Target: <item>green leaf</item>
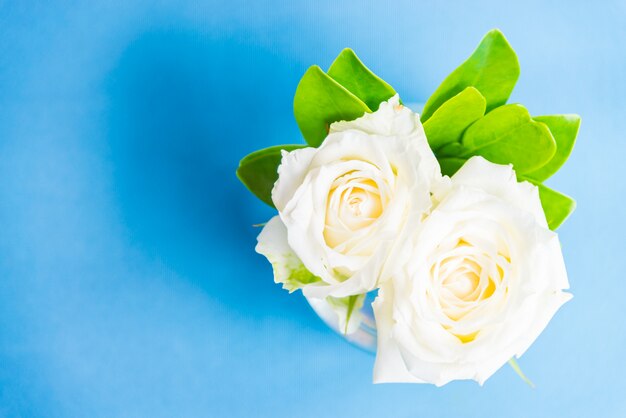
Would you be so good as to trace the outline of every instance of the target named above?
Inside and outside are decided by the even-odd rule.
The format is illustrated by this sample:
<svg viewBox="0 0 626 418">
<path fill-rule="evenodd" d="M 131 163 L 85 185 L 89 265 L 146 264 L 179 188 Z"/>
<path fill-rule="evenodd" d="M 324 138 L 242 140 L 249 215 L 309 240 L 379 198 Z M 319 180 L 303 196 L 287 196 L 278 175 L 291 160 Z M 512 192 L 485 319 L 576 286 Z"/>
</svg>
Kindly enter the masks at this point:
<svg viewBox="0 0 626 418">
<path fill-rule="evenodd" d="M 440 165 L 442 174 L 445 175 L 451 176 L 455 173 L 464 165 L 467 160 L 462 158 L 452 157 L 443 157 L 438 160 Z"/>
<path fill-rule="evenodd" d="M 285 226 L 278 215 L 276 215 L 268 221 L 259 235 L 256 251 L 266 257 L 272 266 L 275 282 L 282 285 L 284 289 L 288 290 L 290 293 L 311 284 L 320 285 L 325 284 L 322 280 L 309 271 L 295 254 L 288 244 L 287 231 Z"/>
<path fill-rule="evenodd" d="M 306 72 L 298 84 L 294 99 L 294 115 L 300 129 L 307 143 L 315 147 L 319 146 L 327 136 L 329 127 L 331 123 L 342 120 L 354 120 L 366 113 L 371 111 L 365 103 L 324 72 L 317 66 L 312 66 Z"/>
<path fill-rule="evenodd" d="M 556 230 L 571 214 L 576 208 L 576 201 L 570 197 L 548 187 L 542 184 L 538 184 L 540 200 L 548 223 L 548 227 L 552 230 Z"/>
<path fill-rule="evenodd" d="M 467 159 L 463 156 L 469 154 L 468 149 L 464 147 L 461 143 L 456 142 L 452 142 L 445 145 L 437 150 L 436 155 L 439 158 L 452 157 L 456 158 L 460 158 Z"/>
<path fill-rule="evenodd" d="M 539 195 L 549 228 L 555 230 L 572 214 L 576 207 L 576 201 L 568 196 L 550 188 L 544 185 L 538 181 L 524 176 L 518 176 L 518 178 L 521 182 L 525 180 L 536 185 L 539 191 Z"/>
<path fill-rule="evenodd" d="M 426 122 L 442 104 L 469 86 L 477 88 L 486 99 L 486 108 L 487 112 L 506 103 L 514 87 L 520 72 L 519 62 L 515 53 L 502 33 L 495 29 L 487 33 L 471 56 L 447 77 L 428 100 L 422 114 L 422 122 Z"/>
<path fill-rule="evenodd" d="M 521 369 L 516 359 L 513 357 L 508 362 L 511 367 L 515 372 L 526 384 L 532 388 L 536 388 L 533 382 L 529 379 L 526 376 Z"/>
<path fill-rule="evenodd" d="M 385 101 L 396 94 L 395 90 L 388 84 L 368 69 L 351 49 L 346 48 L 338 56 L 327 71 L 328 75 L 352 93 L 368 106 L 373 111 L 377 110 L 381 102 Z"/>
<path fill-rule="evenodd" d="M 271 197 L 271 192 L 274 184 L 278 178 L 277 169 L 281 161 L 281 150 L 291 151 L 306 147 L 306 145 L 278 145 L 253 152 L 242 159 L 236 172 L 237 176 L 244 185 L 255 195 L 264 202 L 273 207 L 274 207 Z"/>
<path fill-rule="evenodd" d="M 317 283 L 323 284 L 322 279 L 316 276 L 307 269 L 300 263 L 299 265 L 288 270 L 289 274 L 278 281 L 283 284 L 283 289 L 287 290 L 291 293 L 307 285 Z M 280 269 L 273 263 L 272 263 L 275 274 Z"/>
<path fill-rule="evenodd" d="M 526 174 L 527 177 L 540 181 L 544 181 L 558 171 L 568 158 L 571 153 L 574 146 L 581 122 L 580 116 L 571 114 L 567 115 L 555 115 L 534 117 L 533 120 L 546 124 L 550 130 L 556 142 L 557 146 L 554 156 L 542 167 Z"/>
<path fill-rule="evenodd" d="M 479 119 L 484 115 L 486 107 L 486 103 L 485 99 L 475 87 L 468 87 L 461 92 L 443 103 L 423 125 L 430 146 L 434 151 L 449 143 L 460 141 L 463 132 L 473 123 Z"/>
<path fill-rule="evenodd" d="M 462 144 L 466 149 L 464 157 L 472 155 L 481 155 L 490 161 L 500 164 L 512 164 L 518 174 L 528 173 L 542 166 L 552 158 L 556 150 L 556 143 L 547 126 L 540 122 L 533 121 L 528 112 L 522 105 L 512 104 L 499 107 L 486 115 L 468 128 L 463 135 Z"/>
<path fill-rule="evenodd" d="M 366 294 L 361 294 L 357 295 L 338 298 L 330 296 L 325 299 L 329 305 L 338 316 L 339 321 L 338 328 L 340 330 L 345 334 L 349 334 L 349 331 L 354 331 L 360 320 L 360 315 L 356 315 L 363 305 Z"/>
</svg>

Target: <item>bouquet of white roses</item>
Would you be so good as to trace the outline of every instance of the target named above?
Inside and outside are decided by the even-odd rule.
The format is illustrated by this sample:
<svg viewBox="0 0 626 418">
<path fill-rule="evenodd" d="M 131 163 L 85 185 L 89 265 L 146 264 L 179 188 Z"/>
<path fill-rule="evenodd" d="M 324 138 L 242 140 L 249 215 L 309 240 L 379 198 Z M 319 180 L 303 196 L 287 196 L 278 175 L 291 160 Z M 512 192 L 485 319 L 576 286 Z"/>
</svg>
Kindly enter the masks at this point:
<svg viewBox="0 0 626 418">
<path fill-rule="evenodd" d="M 348 334 L 359 328 L 360 310 L 368 292 L 378 291 L 373 304 L 377 333 L 377 351 L 374 369 L 374 382 L 424 382 L 442 385 L 456 379 L 474 379 L 481 384 L 504 364 L 521 356 L 540 334 L 560 306 L 570 299 L 568 281 L 556 229 L 574 209 L 574 200 L 541 184 L 561 167 L 572 150 L 581 120 L 577 115 L 532 116 L 521 104 L 506 104 L 520 73 L 516 55 L 500 31 L 489 31 L 473 54 L 447 77 L 427 101 L 420 116 L 404 105 L 394 89 L 364 66 L 351 49 L 344 49 L 326 72 L 314 65 L 305 73 L 295 92 L 294 114 L 307 145 L 281 145 L 254 152 L 242 159 L 236 175 L 255 195 L 278 210 L 278 215 L 268 221 L 258 238 L 257 250 L 272 263 L 275 281 L 291 292 L 300 289 L 308 299 L 323 299 L 335 310 L 341 331 Z"/>
</svg>

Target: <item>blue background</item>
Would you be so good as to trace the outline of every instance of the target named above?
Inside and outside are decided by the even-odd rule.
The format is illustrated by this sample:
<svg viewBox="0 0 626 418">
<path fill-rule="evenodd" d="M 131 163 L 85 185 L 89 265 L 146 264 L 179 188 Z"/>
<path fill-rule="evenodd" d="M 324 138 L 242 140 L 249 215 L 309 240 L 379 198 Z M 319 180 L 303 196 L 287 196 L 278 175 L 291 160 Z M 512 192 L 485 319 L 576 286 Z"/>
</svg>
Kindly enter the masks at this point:
<svg viewBox="0 0 626 418">
<path fill-rule="evenodd" d="M 623 173 L 626 109 L 626 3 L 622 1 L 512 2 L 388 2 L 148 1 L 0 1 L 0 416 L 5 417 L 446 417 L 540 417 L 626 417 L 624 294 L 625 188 Z M 440 389 L 424 385 L 371 385 L 373 357 L 344 342 L 323 325 L 299 295 L 289 295 L 272 282 L 270 265 L 253 251 L 257 230 L 250 225 L 267 220 L 273 212 L 247 193 L 233 175 L 240 157 L 253 150 L 274 144 L 301 142 L 292 114 L 292 98 L 299 78 L 312 63 L 327 67 L 340 50 L 349 45 L 408 101 L 423 101 L 492 27 L 502 28 L 519 55 L 523 72 L 511 100 L 525 103 L 533 114 L 580 113 L 584 122 L 572 158 L 548 184 L 577 198 L 579 208 L 560 231 L 574 295 L 520 362 L 538 388 L 530 389 L 506 366 L 481 388 L 473 382 L 455 382 Z"/>
</svg>

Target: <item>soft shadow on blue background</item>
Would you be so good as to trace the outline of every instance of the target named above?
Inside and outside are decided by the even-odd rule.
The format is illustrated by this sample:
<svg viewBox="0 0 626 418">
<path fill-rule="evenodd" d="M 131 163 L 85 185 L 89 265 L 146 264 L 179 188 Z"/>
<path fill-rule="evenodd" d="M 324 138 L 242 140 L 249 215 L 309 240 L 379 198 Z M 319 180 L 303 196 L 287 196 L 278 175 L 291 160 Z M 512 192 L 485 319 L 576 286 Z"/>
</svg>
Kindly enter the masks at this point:
<svg viewBox="0 0 626 418">
<path fill-rule="evenodd" d="M 623 271 L 625 183 L 622 176 L 626 104 L 626 4 L 618 0 L 596 5 L 586 1 L 505 3 L 501 2 L 379 2 L 109 1 L 96 2 L 0 2 L 0 366 L 0 416 L 5 417 L 354 417 L 489 417 L 626 417 L 623 353 L 626 333 L 622 319 L 626 288 Z M 584 124 L 571 160 L 549 184 L 577 198 L 579 208 L 560 231 L 574 296 L 520 362 L 538 387 L 532 391 L 506 366 L 481 388 L 473 382 L 455 382 L 441 389 L 422 385 L 371 385 L 373 357 L 343 342 L 318 320 L 299 295 L 289 295 L 272 282 L 270 266 L 253 251 L 257 230 L 250 225 L 267 220 L 273 212 L 248 194 L 233 175 L 239 159 L 251 150 L 275 144 L 301 142 L 290 108 L 294 90 L 305 69 L 316 62 L 326 67 L 343 47 L 353 47 L 365 62 L 398 90 L 406 102 L 423 101 L 492 27 L 501 27 L 520 56 L 523 72 L 513 97 L 537 114 L 578 112 Z"/>
</svg>

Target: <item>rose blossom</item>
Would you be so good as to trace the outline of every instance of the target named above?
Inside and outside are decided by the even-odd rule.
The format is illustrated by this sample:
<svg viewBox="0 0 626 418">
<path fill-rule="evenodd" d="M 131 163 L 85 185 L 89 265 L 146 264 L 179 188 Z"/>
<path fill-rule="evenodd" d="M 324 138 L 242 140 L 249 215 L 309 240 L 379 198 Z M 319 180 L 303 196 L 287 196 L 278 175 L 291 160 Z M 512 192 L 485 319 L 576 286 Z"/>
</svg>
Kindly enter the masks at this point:
<svg viewBox="0 0 626 418">
<path fill-rule="evenodd" d="M 456 379 L 474 379 L 481 384 L 513 356 L 521 356 L 539 335 L 562 304 L 572 296 L 561 291 L 569 287 L 558 236 L 548 229 L 536 186 L 526 182 L 518 183 L 512 167 L 493 164 L 480 157 L 473 157 L 450 179 L 434 191 L 435 205 L 430 214 L 416 230 L 410 243 L 408 260 L 395 276 L 383 285 L 373 305 L 378 329 L 378 349 L 374 373 L 374 382 L 408 382 L 433 383 L 439 386 Z"/>
<path fill-rule="evenodd" d="M 388 275 L 396 264 L 390 257 L 392 247 L 400 241 L 407 219 L 420 217 L 430 206 L 430 190 L 440 175 L 438 163 L 427 143 L 419 116 L 400 104 L 396 96 L 381 104 L 379 109 L 354 121 L 333 123 L 330 127 L 330 133 L 319 148 L 305 148 L 283 153 L 282 161 L 278 170 L 279 176 L 272 193 L 272 199 L 280 214 L 268 222 L 258 239 L 257 251 L 267 257 L 274 267 L 275 282 L 283 283 L 290 291 L 301 287 L 307 297 L 323 298 L 330 296 L 339 298 L 362 294 L 376 288 L 381 280 Z"/>
</svg>

